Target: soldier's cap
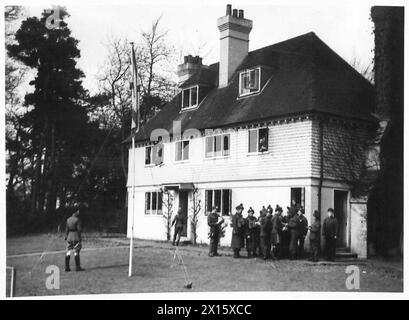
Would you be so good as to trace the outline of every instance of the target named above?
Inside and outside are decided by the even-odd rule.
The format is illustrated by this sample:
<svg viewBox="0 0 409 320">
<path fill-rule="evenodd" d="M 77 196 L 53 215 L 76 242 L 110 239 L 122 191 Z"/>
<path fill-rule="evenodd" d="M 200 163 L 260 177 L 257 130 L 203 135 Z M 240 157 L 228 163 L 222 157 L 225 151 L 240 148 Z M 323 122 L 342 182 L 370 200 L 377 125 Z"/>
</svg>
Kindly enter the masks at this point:
<svg viewBox="0 0 409 320">
<path fill-rule="evenodd" d="M 296 213 L 296 212 L 295 208 L 291 207 L 288 207 L 287 205 L 287 209 L 288 213 L 292 215 Z"/>
<path fill-rule="evenodd" d="M 236 210 L 243 210 L 244 208 L 242 203 L 240 203 L 237 207 L 236 205 Z"/>
<path fill-rule="evenodd" d="M 278 205 L 276 205 L 275 212 L 283 212 L 282 206 L 281 208 L 279 205 Z"/>
<path fill-rule="evenodd" d="M 334 213 L 334 209 L 332 208 L 330 208 L 326 211 Z"/>
<path fill-rule="evenodd" d="M 252 207 L 250 207 L 248 211 L 248 213 L 253 213 L 254 215 L 254 211 Z"/>
<path fill-rule="evenodd" d="M 267 208 L 267 212 L 270 213 L 274 212 L 273 211 L 272 207 L 271 206 L 270 204 Z"/>
<path fill-rule="evenodd" d="M 313 216 L 318 219 L 320 219 L 320 216 L 318 210 L 314 210 Z"/>
</svg>

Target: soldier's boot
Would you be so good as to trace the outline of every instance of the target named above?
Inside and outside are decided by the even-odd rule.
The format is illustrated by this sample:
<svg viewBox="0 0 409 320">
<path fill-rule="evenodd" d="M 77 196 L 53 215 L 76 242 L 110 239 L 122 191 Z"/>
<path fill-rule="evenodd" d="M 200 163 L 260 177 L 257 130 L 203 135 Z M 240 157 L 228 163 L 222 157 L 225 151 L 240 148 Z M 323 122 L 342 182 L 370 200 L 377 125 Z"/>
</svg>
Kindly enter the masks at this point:
<svg viewBox="0 0 409 320">
<path fill-rule="evenodd" d="M 76 256 L 75 254 L 75 261 L 76 267 L 76 271 L 83 271 L 86 269 L 81 268 L 80 263 L 80 257 L 78 253 Z"/>
<path fill-rule="evenodd" d="M 70 268 L 70 255 L 66 255 L 65 258 L 65 272 L 69 272 L 71 271 Z"/>
</svg>

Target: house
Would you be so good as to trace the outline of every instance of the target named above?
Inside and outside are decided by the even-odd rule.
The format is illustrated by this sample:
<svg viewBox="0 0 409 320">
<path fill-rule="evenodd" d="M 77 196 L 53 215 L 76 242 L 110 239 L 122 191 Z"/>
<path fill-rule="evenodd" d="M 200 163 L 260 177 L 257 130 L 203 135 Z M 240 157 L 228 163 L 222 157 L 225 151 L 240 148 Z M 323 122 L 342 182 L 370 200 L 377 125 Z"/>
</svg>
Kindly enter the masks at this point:
<svg viewBox="0 0 409 320">
<path fill-rule="evenodd" d="M 166 196 L 172 200 L 174 214 L 180 206 L 190 221 L 193 206 L 200 200 L 201 210 L 198 218 L 197 242 L 208 243 L 207 215 L 215 204 L 228 223 L 236 204 L 243 203 L 246 213 L 250 205 L 258 213 L 262 206 L 278 204 L 285 208 L 293 199 L 305 208 L 307 218 L 311 223 L 313 210 L 319 210 L 323 220 L 329 207 L 333 207 L 340 224 L 338 247 L 366 258 L 366 236 L 365 199 L 355 199 L 353 193 L 354 184 L 358 181 L 365 161 L 367 140 L 373 130 L 375 121 L 371 114 L 374 106 L 374 87 L 312 32 L 249 52 L 249 36 L 253 22 L 245 18 L 243 10 L 233 10 L 228 4 L 225 15 L 216 21 L 220 34 L 220 62 L 208 66 L 203 64 L 200 57 L 187 56 L 178 68 L 180 92 L 135 135 L 135 150 L 129 149 L 128 208 L 128 237 L 134 220 L 134 236 L 138 238 L 166 240 Z M 221 245 L 230 245 L 231 228 L 227 225 L 226 234 L 221 240 Z M 191 240 L 191 222 L 184 233 L 185 240 Z"/>
</svg>

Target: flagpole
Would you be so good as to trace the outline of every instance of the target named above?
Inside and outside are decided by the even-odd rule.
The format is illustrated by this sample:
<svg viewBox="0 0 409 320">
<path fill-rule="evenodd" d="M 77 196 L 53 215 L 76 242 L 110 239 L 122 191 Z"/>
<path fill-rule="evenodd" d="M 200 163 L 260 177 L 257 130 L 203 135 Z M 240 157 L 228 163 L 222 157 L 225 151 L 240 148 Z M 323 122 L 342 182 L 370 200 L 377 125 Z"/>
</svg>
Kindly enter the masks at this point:
<svg viewBox="0 0 409 320">
<path fill-rule="evenodd" d="M 135 133 L 139 128 L 139 124 L 134 123 L 135 121 L 134 117 L 132 117 L 132 128 L 131 132 L 132 138 L 132 148 L 133 152 L 132 153 L 133 168 L 132 175 L 133 176 L 132 181 L 132 210 L 131 225 L 131 229 L 129 259 L 129 264 L 128 277 L 132 277 L 132 270 L 134 234 L 134 224 L 135 202 L 135 194 L 136 172 L 136 162 Z M 132 51 L 132 55 L 133 85 L 132 97 L 134 101 L 132 101 L 132 110 L 131 115 L 134 111 L 134 104 L 136 104 L 136 109 L 139 114 L 139 101 L 137 85 L 137 76 L 135 73 L 136 68 L 134 58 L 134 44 L 135 43 L 131 42 Z M 139 121 L 139 115 L 138 118 Z"/>
</svg>

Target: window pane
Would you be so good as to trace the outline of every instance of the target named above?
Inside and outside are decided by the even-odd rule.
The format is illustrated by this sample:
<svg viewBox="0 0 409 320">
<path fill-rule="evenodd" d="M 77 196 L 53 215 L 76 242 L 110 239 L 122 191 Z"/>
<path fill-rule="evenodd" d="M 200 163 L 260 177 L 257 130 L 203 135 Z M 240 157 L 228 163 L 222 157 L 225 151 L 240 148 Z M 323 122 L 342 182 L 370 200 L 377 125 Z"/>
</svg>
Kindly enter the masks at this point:
<svg viewBox="0 0 409 320">
<path fill-rule="evenodd" d="M 191 102 L 190 106 L 193 106 L 197 104 L 197 87 L 195 87 L 190 89 L 191 95 Z"/>
<path fill-rule="evenodd" d="M 258 91 L 259 87 L 259 69 L 253 69 L 255 70 L 250 70 L 249 75 L 249 87 L 251 91 Z"/>
<path fill-rule="evenodd" d="M 259 152 L 264 152 L 268 150 L 268 128 L 264 128 L 259 130 Z"/>
<path fill-rule="evenodd" d="M 163 202 L 162 195 L 163 197 L 162 192 L 159 192 L 158 195 L 158 207 L 157 205 L 158 210 L 158 214 L 161 214 L 162 212 L 162 204 Z"/>
<path fill-rule="evenodd" d="M 294 204 L 301 205 L 302 205 L 302 188 L 291 188 L 291 206 L 292 204 L 293 206 L 293 201 L 295 202 Z"/>
<path fill-rule="evenodd" d="M 214 205 L 217 206 L 218 210 L 219 213 L 221 209 L 221 190 L 214 190 Z"/>
<path fill-rule="evenodd" d="M 213 137 L 206 137 L 206 157 L 212 157 L 213 155 Z"/>
<path fill-rule="evenodd" d="M 230 147 L 230 135 L 224 135 L 223 138 L 223 156 L 225 156 L 229 155 Z"/>
<path fill-rule="evenodd" d="M 222 136 L 220 135 L 216 136 L 215 137 L 214 144 L 215 152 L 215 156 L 221 156 L 222 154 Z"/>
<path fill-rule="evenodd" d="M 222 214 L 223 215 L 229 215 L 230 211 L 230 191 L 229 189 L 225 189 L 221 192 L 223 193 Z"/>
<path fill-rule="evenodd" d="M 153 211 L 157 209 L 157 192 L 153 192 L 152 195 L 152 209 Z"/>
<path fill-rule="evenodd" d="M 188 160 L 189 158 L 189 141 L 183 141 L 183 160 Z"/>
<path fill-rule="evenodd" d="M 249 130 L 249 147 L 248 151 L 251 152 L 257 152 L 257 130 Z"/>
<path fill-rule="evenodd" d="M 248 73 L 246 72 L 244 72 L 240 74 L 240 82 L 241 86 L 240 87 L 240 95 L 248 92 Z"/>
<path fill-rule="evenodd" d="M 145 195 L 145 210 L 148 215 L 150 212 L 149 213 L 151 206 L 150 207 L 151 202 L 151 194 L 150 192 L 146 192 Z"/>
<path fill-rule="evenodd" d="M 189 89 L 185 89 L 184 91 L 183 89 L 183 103 L 182 108 L 186 108 L 190 106 L 190 91 Z"/>
<path fill-rule="evenodd" d="M 206 190 L 206 212 L 211 212 L 213 203 L 212 192 L 212 190 Z"/>
<path fill-rule="evenodd" d="M 176 161 L 180 161 L 182 158 L 182 153 L 181 142 L 176 142 L 175 145 L 176 150 L 175 153 L 175 159 Z"/>
<path fill-rule="evenodd" d="M 145 164 L 151 164 L 151 147 L 149 146 L 150 147 L 146 147 L 145 150 Z"/>
</svg>

